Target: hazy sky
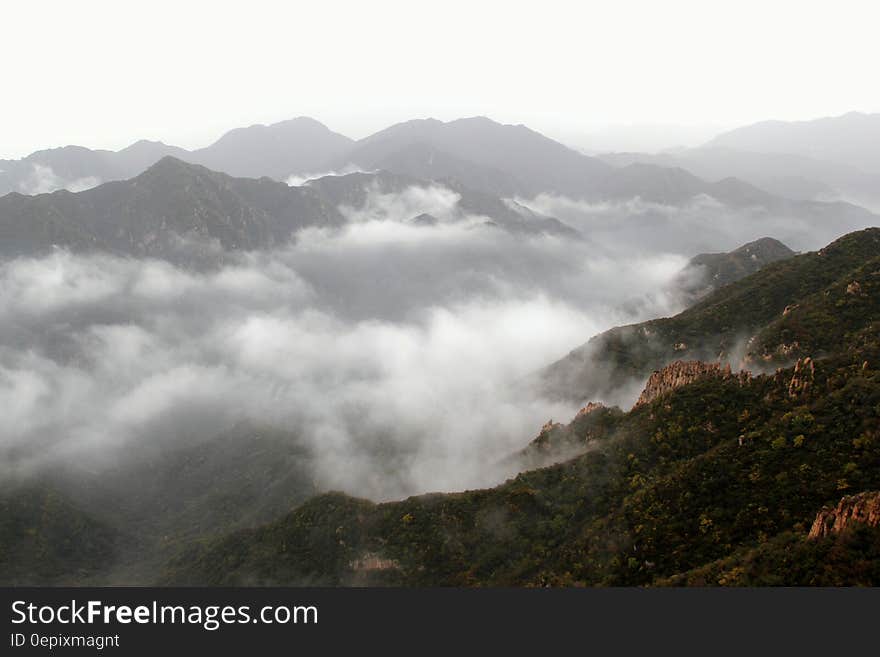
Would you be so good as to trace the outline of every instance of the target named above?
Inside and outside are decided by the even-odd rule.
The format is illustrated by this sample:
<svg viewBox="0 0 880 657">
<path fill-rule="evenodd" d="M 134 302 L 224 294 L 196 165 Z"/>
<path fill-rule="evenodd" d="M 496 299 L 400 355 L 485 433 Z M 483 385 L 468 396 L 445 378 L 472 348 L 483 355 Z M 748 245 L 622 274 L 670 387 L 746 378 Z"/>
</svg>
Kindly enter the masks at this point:
<svg viewBox="0 0 880 657">
<path fill-rule="evenodd" d="M 876 83 L 880 47 L 877 34 L 880 5 L 875 1 L 751 1 L 617 0 L 613 2 L 417 1 L 207 2 L 154 0 L 148 3 L 89 0 L 3 3 L 0 26 L 0 57 L 4 63 L 0 157 L 18 157 L 36 149 L 72 143 L 118 149 L 138 138 L 158 139 L 188 147 L 204 146 L 229 128 L 308 114 L 355 138 L 406 118 L 430 116 L 445 119 L 481 114 L 509 123 L 525 123 L 549 134 L 563 136 L 594 132 L 600 127 L 642 124 L 692 126 L 680 134 L 704 133 L 707 126 L 731 126 L 769 118 L 805 119 L 851 111 L 880 111 L 880 87 Z"/>
</svg>

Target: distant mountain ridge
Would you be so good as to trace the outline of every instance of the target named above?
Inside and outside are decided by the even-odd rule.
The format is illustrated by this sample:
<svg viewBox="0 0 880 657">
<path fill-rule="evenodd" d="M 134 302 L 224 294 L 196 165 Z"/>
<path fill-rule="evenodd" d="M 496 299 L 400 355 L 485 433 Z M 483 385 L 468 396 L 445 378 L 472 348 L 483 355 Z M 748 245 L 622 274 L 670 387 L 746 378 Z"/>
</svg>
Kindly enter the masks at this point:
<svg viewBox="0 0 880 657">
<path fill-rule="evenodd" d="M 268 125 L 257 125 L 231 130 L 207 147 L 191 151 L 155 141 L 141 140 L 119 151 L 95 150 L 75 146 L 39 151 L 19 160 L 0 160 L 0 196 L 11 191 L 28 194 L 56 191 L 78 181 L 91 182 L 91 186 L 106 182 L 131 178 L 138 175 L 164 157 L 169 156 L 239 177 L 259 178 L 266 176 L 281 180 L 293 174 L 318 172 L 332 158 L 349 148 L 352 140 L 331 130 L 316 120 L 304 116 Z"/>
<path fill-rule="evenodd" d="M 151 162 L 169 156 L 241 178 L 286 181 L 293 173 L 312 178 L 329 172 L 359 169 L 441 184 L 454 190 L 469 190 L 461 204 L 492 209 L 491 221 L 500 216 L 506 228 L 531 231 L 564 231 L 560 224 L 538 226 L 539 217 L 519 218 L 529 214 L 520 206 L 513 215 L 499 203 L 499 199 L 531 199 L 539 195 L 560 196 L 589 203 L 622 202 L 634 199 L 675 207 L 709 196 L 729 208 L 763 212 L 772 217 L 793 217 L 808 225 L 837 223 L 853 229 L 874 223 L 871 213 L 853 204 L 785 198 L 732 176 L 713 181 L 704 180 L 683 167 L 639 161 L 609 163 L 575 151 L 524 126 L 501 124 L 482 116 L 444 122 L 429 118 L 400 123 L 355 142 L 304 116 L 268 126 L 254 126 L 230 131 L 210 147 L 190 152 L 157 142 L 140 141 L 117 153 L 72 147 L 39 152 L 20 161 L 0 163 L 0 189 L 20 189 L 27 193 L 42 193 L 66 186 L 78 192 L 108 181 L 127 180 L 140 175 Z M 30 240 L 64 244 L 102 243 L 102 236 L 58 221 L 68 210 L 48 209 L 45 199 L 33 205 L 19 198 L 0 207 L 21 206 L 9 215 L 0 214 L 1 230 L 9 231 L 8 223 L 17 221 L 15 212 L 29 212 L 28 207 L 44 207 L 29 226 L 20 225 L 10 236 L 13 251 Z M 257 207 L 254 216 L 246 212 L 233 221 L 250 225 L 245 234 L 231 225 L 198 228 L 207 236 L 239 248 L 256 248 L 279 240 L 278 226 L 258 228 L 266 211 Z M 306 212 L 294 222 L 298 226 L 320 224 L 323 220 Z M 182 227 L 196 231 L 197 216 Z M 233 209 L 237 202 L 229 195 L 227 209 Z M 146 233 L 125 248 L 144 250 L 134 244 Z M 335 209 L 324 207 L 320 212 L 333 213 Z"/>
<path fill-rule="evenodd" d="M 775 195 L 793 200 L 831 201 L 844 199 L 871 208 L 880 207 L 880 174 L 872 174 L 851 166 L 791 153 L 761 153 L 719 146 L 707 146 L 660 153 L 606 153 L 597 157 L 614 166 L 623 167 L 637 163 L 681 168 L 708 181 L 737 178 Z"/>
<path fill-rule="evenodd" d="M 743 181 L 736 188 L 714 182 L 744 174 L 753 182 L 765 183 L 774 191 L 795 200 L 816 198 L 820 191 L 834 196 L 831 184 L 811 181 L 809 173 L 829 165 L 814 164 L 785 177 L 786 166 L 795 156 L 770 167 L 771 174 L 750 176 L 750 166 L 714 165 L 705 155 L 722 149 L 689 150 L 686 156 L 631 154 L 612 154 L 599 158 L 587 156 L 524 126 L 502 124 L 480 116 L 445 122 L 430 118 L 402 122 L 357 141 L 334 132 L 313 118 L 301 117 L 286 121 L 231 130 L 208 147 L 192 151 L 144 139 L 120 151 L 92 150 L 77 146 L 38 151 L 20 160 L 0 160 L 0 195 L 12 191 L 33 195 L 65 188 L 77 191 L 105 182 L 135 177 L 166 155 L 238 177 L 269 177 L 283 182 L 292 175 L 313 175 L 355 167 L 365 170 L 384 170 L 426 180 L 453 179 L 475 190 L 506 198 L 530 198 L 544 192 L 593 201 L 639 198 L 652 202 L 678 204 L 700 193 L 718 196 L 722 201 L 740 206 L 764 193 Z M 836 169 L 823 178 L 853 180 L 857 190 L 870 194 L 872 179 Z M 798 185 L 807 193 L 788 194 Z"/>
<path fill-rule="evenodd" d="M 191 158 L 184 159 L 236 177 L 269 177 L 281 181 L 293 174 L 315 172 L 328 160 L 348 150 L 353 142 L 350 138 L 330 130 L 320 122 L 307 117 L 300 117 L 270 125 L 255 125 L 230 131 L 208 147 L 193 152 Z"/>
<path fill-rule="evenodd" d="M 0 254 L 9 257 L 34 254 L 58 246 L 79 250 L 101 250 L 119 254 L 189 260 L 211 257 L 212 243 L 229 252 L 271 248 L 288 242 L 298 230 L 308 227 L 340 227 L 348 221 L 340 206 L 361 206 L 370 192 L 399 193 L 411 187 L 427 187 L 426 181 L 385 172 L 352 174 L 322 178 L 298 187 L 266 178 L 237 178 L 167 156 L 135 178 L 107 183 L 79 193 L 65 191 L 29 196 L 13 193 L 0 198 Z M 511 232 L 546 233 L 577 237 L 578 232 L 558 221 L 449 180 L 448 187 L 457 194 L 456 207 L 461 213 L 485 217 L 486 221 Z"/>
<path fill-rule="evenodd" d="M 753 152 L 770 153 L 789 153 L 821 159 L 848 165 L 870 172 L 880 174 L 880 113 L 871 114 L 856 112 L 851 112 L 844 115 L 805 121 L 788 122 L 784 121 L 764 121 L 725 132 L 711 140 L 708 145 L 726 147 Z"/>
<path fill-rule="evenodd" d="M 420 119 L 397 124 L 356 142 L 351 151 L 337 162 L 340 166 L 348 162 L 367 168 L 375 168 L 386 163 L 400 151 L 418 145 L 425 149 L 435 149 L 444 153 L 449 157 L 470 162 L 486 170 L 503 172 L 507 176 L 506 185 L 516 185 L 519 195 L 532 196 L 543 191 L 557 191 L 561 193 L 577 194 L 609 172 L 610 167 L 601 161 L 583 155 L 522 125 L 503 125 L 484 117 L 472 117 L 445 122 L 434 119 Z M 437 170 L 442 177 L 449 177 L 452 172 L 448 170 Z"/>
</svg>

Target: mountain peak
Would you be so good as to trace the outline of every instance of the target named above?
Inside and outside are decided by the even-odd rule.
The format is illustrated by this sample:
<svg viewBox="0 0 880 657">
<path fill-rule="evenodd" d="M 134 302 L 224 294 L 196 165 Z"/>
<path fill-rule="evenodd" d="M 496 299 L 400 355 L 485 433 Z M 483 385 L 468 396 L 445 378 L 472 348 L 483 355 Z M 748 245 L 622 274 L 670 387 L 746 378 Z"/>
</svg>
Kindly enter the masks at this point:
<svg viewBox="0 0 880 657">
<path fill-rule="evenodd" d="M 255 177 L 268 176 L 278 180 L 283 180 L 292 175 L 315 171 L 348 150 L 353 142 L 350 138 L 332 131 L 317 120 L 307 117 L 298 117 L 269 125 L 258 124 L 229 131 L 212 144 L 193 153 L 193 159 L 213 170 L 221 170 L 231 175 L 241 177 Z"/>
<path fill-rule="evenodd" d="M 264 137 L 274 139 L 280 136 L 300 136 L 305 133 L 320 134 L 331 134 L 347 140 L 348 138 L 333 132 L 324 124 L 310 117 L 301 116 L 269 124 L 253 124 L 249 126 L 232 129 L 223 134 L 210 148 L 218 146 L 225 142 L 249 140 L 256 137 Z"/>
<path fill-rule="evenodd" d="M 166 155 L 160 159 L 135 178 L 136 181 L 153 180 L 160 178 L 167 178 L 170 176 L 192 176 L 201 173 L 215 174 L 216 173 L 199 165 L 186 162 L 174 156 Z"/>
<path fill-rule="evenodd" d="M 758 251 L 771 251 L 778 252 L 787 256 L 795 255 L 795 252 L 780 241 L 771 237 L 763 237 L 743 245 L 733 251 L 733 253 L 741 253 L 752 254 Z"/>
<path fill-rule="evenodd" d="M 160 141 L 155 140 L 141 139 L 118 151 L 118 153 L 123 153 L 137 151 L 149 151 L 167 149 L 172 147 Z"/>
</svg>

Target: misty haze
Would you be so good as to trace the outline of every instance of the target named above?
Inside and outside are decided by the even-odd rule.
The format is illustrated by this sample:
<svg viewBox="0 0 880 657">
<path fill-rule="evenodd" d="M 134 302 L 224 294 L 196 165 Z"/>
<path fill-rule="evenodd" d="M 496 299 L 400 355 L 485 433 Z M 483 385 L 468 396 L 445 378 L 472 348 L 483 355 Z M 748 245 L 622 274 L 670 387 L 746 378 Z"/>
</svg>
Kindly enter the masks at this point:
<svg viewBox="0 0 880 657">
<path fill-rule="evenodd" d="M 852 111 L 801 120 L 741 121 L 732 116 L 684 117 L 676 129 L 666 113 L 627 129 L 607 116 L 606 129 L 545 114 L 537 125 L 469 112 L 401 115 L 402 100 L 380 128 L 366 106 L 361 119 L 337 127 L 340 109 L 220 130 L 208 139 L 204 125 L 179 145 L 155 140 L 155 128 L 109 121 L 107 139 L 46 145 L 56 132 L 34 128 L 32 151 L 11 140 L 0 166 L 0 575 L 5 585 L 333 585 L 504 586 L 775 584 L 876 585 L 880 532 L 880 114 Z M 183 136 L 197 120 L 167 118 L 166 134 Z M 241 114 L 238 98 L 210 126 Z M 279 85 L 296 84 L 293 59 Z"/>
</svg>

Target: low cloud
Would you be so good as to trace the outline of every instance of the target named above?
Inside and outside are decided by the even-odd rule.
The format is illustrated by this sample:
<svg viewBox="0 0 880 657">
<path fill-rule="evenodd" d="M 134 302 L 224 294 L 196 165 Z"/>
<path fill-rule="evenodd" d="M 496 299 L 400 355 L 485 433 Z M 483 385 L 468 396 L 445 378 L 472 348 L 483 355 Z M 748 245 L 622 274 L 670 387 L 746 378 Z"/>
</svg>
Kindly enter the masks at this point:
<svg viewBox="0 0 880 657">
<path fill-rule="evenodd" d="M 349 164 L 341 169 L 335 170 L 328 170 L 317 172 L 294 174 L 288 177 L 286 181 L 288 186 L 302 186 L 313 180 L 329 176 L 342 176 L 354 173 L 369 173 L 353 164 Z"/>
<path fill-rule="evenodd" d="M 341 208 L 349 221 L 342 227 L 302 229 L 288 246 L 271 251 L 225 254 L 221 264 L 195 270 L 161 261 L 66 253 L 0 262 L 0 406 L 7 410 L 0 432 L 3 474 L 35 472 L 58 463 L 79 464 L 94 471 L 138 457 L 146 448 L 168 450 L 210 439 L 244 418 L 288 430 L 313 454 L 315 484 L 381 500 L 432 490 L 452 490 L 493 484 L 512 473 L 498 464 L 529 441 L 547 419 L 568 420 L 577 408 L 535 396 L 531 387 L 518 384 L 606 328 L 678 312 L 683 302 L 674 285 L 688 258 L 698 252 L 726 250 L 765 234 L 802 249 L 821 237 L 803 235 L 809 222 L 775 217 L 756 209 L 733 211 L 704 196 L 681 208 L 645 203 L 586 204 L 544 195 L 526 205 L 578 228 L 584 239 L 515 234 L 487 225 L 486 218 L 462 211 L 458 194 L 435 184 L 391 194 L 372 187 L 360 205 Z M 635 380 L 607 401 L 630 405 L 645 382 Z M 412 218 L 426 212 L 438 221 L 413 223 Z"/>
<path fill-rule="evenodd" d="M 18 186 L 18 192 L 28 195 L 34 195 L 52 192 L 63 189 L 73 192 L 79 192 L 98 186 L 102 182 L 100 178 L 91 176 L 70 180 L 65 179 L 57 175 L 51 167 L 34 163 L 32 167 L 32 171 Z"/>
<path fill-rule="evenodd" d="M 494 483 L 511 472 L 492 465 L 526 444 L 548 418 L 567 419 L 576 408 L 528 395 L 517 383 L 596 333 L 613 325 L 675 311 L 679 302 L 667 289 L 687 259 L 669 252 L 623 254 L 598 241 L 515 235 L 485 226 L 479 218 L 462 215 L 450 190 L 428 188 L 372 197 L 361 209 L 348 209 L 350 222 L 341 229 L 311 229 L 300 232 L 289 246 L 275 251 L 230 255 L 221 266 L 198 272 L 160 261 L 56 252 L 46 257 L 17 259 L 0 264 L 0 407 L 11 409 L 0 429 L 0 448 L 5 472 L 32 472 L 59 462 L 87 464 L 94 471 L 135 456 L 146 445 L 165 450 L 208 439 L 244 418 L 291 430 L 314 454 L 317 485 L 382 499 L 431 490 L 451 490 Z M 431 210 L 441 220 L 433 226 L 412 225 L 410 216 Z"/>
<path fill-rule="evenodd" d="M 617 202 L 593 203 L 578 201 L 555 195 L 543 194 L 535 198 L 519 202 L 536 211 L 556 217 L 607 245 L 632 252 L 653 253 L 660 251 L 693 255 L 704 252 L 728 251 L 761 237 L 772 237 L 781 241 L 794 250 L 801 251 L 818 249 L 844 234 L 876 224 L 878 217 L 850 211 L 844 206 L 831 222 L 826 211 L 821 217 L 808 205 L 794 205 L 788 210 L 771 210 L 761 206 L 732 208 L 710 196 L 701 194 L 681 205 L 667 205 L 635 199 Z"/>
</svg>

